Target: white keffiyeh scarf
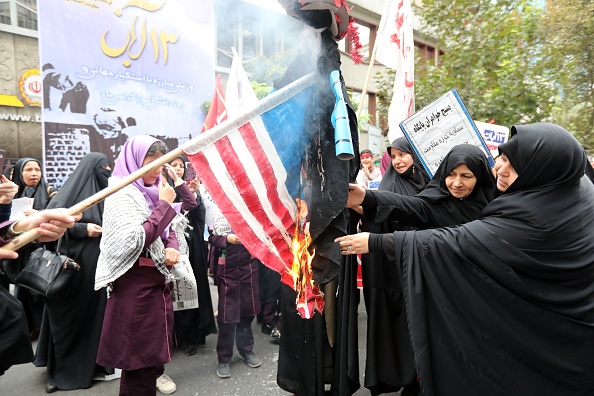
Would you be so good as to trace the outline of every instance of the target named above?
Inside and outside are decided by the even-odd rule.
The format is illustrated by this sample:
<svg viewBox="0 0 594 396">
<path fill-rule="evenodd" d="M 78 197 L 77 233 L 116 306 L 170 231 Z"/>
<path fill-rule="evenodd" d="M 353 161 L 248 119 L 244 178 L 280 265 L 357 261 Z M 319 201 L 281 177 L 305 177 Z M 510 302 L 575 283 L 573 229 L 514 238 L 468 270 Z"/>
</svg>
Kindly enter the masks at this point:
<svg viewBox="0 0 594 396">
<path fill-rule="evenodd" d="M 189 221 L 185 215 L 178 213 L 172 221 L 171 224 L 171 228 L 175 233 L 177 237 L 179 246 L 179 251 L 181 255 L 189 256 L 189 247 L 186 238 L 187 229 L 189 225 Z"/>
<path fill-rule="evenodd" d="M 95 280 L 95 291 L 106 286 L 109 294 L 113 287 L 113 282 L 130 269 L 138 259 L 143 249 L 146 237 L 143 225 L 151 213 L 143 194 L 136 187 L 129 185 L 110 196 L 105 201 L 103 219 L 103 229 Z M 165 283 L 172 281 L 173 277 L 165 265 L 165 255 L 163 242 L 159 236 L 147 249 L 157 268 L 165 277 Z M 109 183 L 119 181 L 112 178 Z"/>
</svg>

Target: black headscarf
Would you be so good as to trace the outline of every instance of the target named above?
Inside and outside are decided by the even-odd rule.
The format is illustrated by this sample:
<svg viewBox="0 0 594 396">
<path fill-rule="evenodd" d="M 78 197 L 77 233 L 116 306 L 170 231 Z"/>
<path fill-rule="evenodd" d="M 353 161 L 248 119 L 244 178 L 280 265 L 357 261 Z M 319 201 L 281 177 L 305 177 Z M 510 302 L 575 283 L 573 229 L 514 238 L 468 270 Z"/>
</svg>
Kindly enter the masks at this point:
<svg viewBox="0 0 594 396">
<path fill-rule="evenodd" d="M 367 192 L 374 195 L 377 203 L 377 213 L 376 222 L 380 222 L 393 215 L 401 223 L 421 228 L 441 227 L 464 223 L 478 218 L 481 211 L 489 202 L 493 200 L 495 188 L 495 180 L 484 152 L 474 145 L 462 144 L 453 147 L 439 166 L 434 176 L 425 189 L 414 197 L 405 197 L 400 195 L 383 192 Z M 472 172 L 477 180 L 474 188 L 470 195 L 463 199 L 457 199 L 450 194 L 445 182 L 447 175 L 460 164 L 465 164 Z"/>
<path fill-rule="evenodd" d="M 404 173 L 400 174 L 394 168 L 391 164 L 388 166 L 379 186 L 379 191 L 389 191 L 405 195 L 415 195 L 425 188 L 430 179 L 427 173 L 421 164 L 416 154 L 408 141 L 404 136 L 393 141 L 387 149 L 387 153 L 391 156 L 391 149 L 394 148 L 407 153 L 413 157 L 413 163 Z"/>
<path fill-rule="evenodd" d="M 4 169 L 3 174 L 8 180 L 12 180 L 11 175 L 11 171 L 14 169 L 15 165 L 16 164 L 11 164 L 13 165 L 10 165 Z"/>
<path fill-rule="evenodd" d="M 468 205 L 473 207 L 478 206 L 482 208 L 492 201 L 495 188 L 495 180 L 486 157 L 483 151 L 475 145 L 462 144 L 453 147 L 449 152 L 441 163 L 431 181 L 425 189 L 418 196 L 424 198 L 433 203 L 438 203 L 443 200 L 453 198 L 446 185 L 446 178 L 457 166 L 464 164 L 469 168 L 477 179 L 476 184 L 471 194 L 461 200 L 466 200 Z"/>
<path fill-rule="evenodd" d="M 51 198 L 48 190 L 48 186 L 42 173 L 38 186 L 29 188 L 24 182 L 22 176 L 23 168 L 27 163 L 32 161 L 38 163 L 41 169 L 43 169 L 40 161 L 33 158 L 21 158 L 15 165 L 12 181 L 18 185 L 18 191 L 15 198 L 27 197 L 34 198 L 33 209 L 42 210 L 46 208 Z"/>
<path fill-rule="evenodd" d="M 111 175 L 111 171 L 102 167 L 109 165 L 109 159 L 105 154 L 99 153 L 90 153 L 84 156 L 76 168 L 66 181 L 60 190 L 48 205 L 47 208 L 68 208 L 80 202 L 107 187 L 108 183 L 108 179 Z M 100 203 L 84 211 L 80 222 L 85 223 L 93 223 L 98 225 L 102 225 L 103 202 Z"/>
<path fill-rule="evenodd" d="M 506 192 L 489 204 L 482 212 L 481 219 L 457 227 L 434 230 L 399 232 L 382 236 L 385 246 L 393 246 L 396 262 L 403 272 L 406 306 L 416 363 L 424 394 L 541 395 L 594 395 L 594 361 L 591 357 L 594 340 L 594 186 L 583 176 L 586 157 L 577 140 L 563 128 L 548 123 L 512 127 L 517 147 L 517 157 L 505 145 L 501 151 L 511 157 L 519 169 L 519 176 Z"/>
<path fill-rule="evenodd" d="M 580 179 L 584 174 L 587 158 L 578 141 L 573 139 L 582 150 L 566 152 L 567 148 L 560 144 L 551 144 L 550 142 L 556 140 L 563 141 L 569 132 L 560 126 L 547 123 L 538 123 L 529 125 L 511 126 L 511 137 L 509 141 L 499 146 L 499 152 L 505 154 L 513 167 L 518 174 L 518 178 L 508 188 L 504 193 L 508 194 L 520 190 L 539 187 L 554 188 Z M 562 162 L 558 159 L 562 156 L 568 158 Z M 519 134 L 520 129 L 523 133 Z"/>
<path fill-rule="evenodd" d="M 184 169 L 183 174 L 181 178 L 185 181 L 187 176 L 187 169 L 186 164 L 188 161 L 187 157 L 183 154 L 180 155 L 169 162 L 170 165 L 175 159 L 181 159 L 183 162 Z M 164 173 L 166 174 L 167 180 L 170 186 L 175 189 L 175 185 L 173 180 L 166 171 Z M 174 201 L 175 202 L 177 203 L 182 202 L 182 198 L 179 192 L 176 189 L 176 197 Z"/>
</svg>

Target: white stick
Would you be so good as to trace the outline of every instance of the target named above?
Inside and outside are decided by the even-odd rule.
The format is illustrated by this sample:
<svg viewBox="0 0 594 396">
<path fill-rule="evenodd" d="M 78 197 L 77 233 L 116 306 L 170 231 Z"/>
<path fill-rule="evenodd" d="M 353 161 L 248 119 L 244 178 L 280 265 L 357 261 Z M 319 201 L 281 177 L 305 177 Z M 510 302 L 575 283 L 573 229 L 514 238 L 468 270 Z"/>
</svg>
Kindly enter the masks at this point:
<svg viewBox="0 0 594 396">
<path fill-rule="evenodd" d="M 376 56 L 375 48 L 374 47 L 370 61 L 362 93 L 361 100 L 359 106 L 357 110 L 357 120 L 359 120 L 364 105 L 368 87 L 369 79 L 370 81 L 372 71 Z"/>
<path fill-rule="evenodd" d="M 132 183 L 146 174 L 183 154 L 184 150 L 188 151 L 197 152 L 214 143 L 218 140 L 244 125 L 254 118 L 259 116 L 293 97 L 306 88 L 314 84 L 318 78 L 317 72 L 312 72 L 264 98 L 251 108 L 235 119 L 227 120 L 205 132 L 136 171 L 124 178 L 116 185 L 108 187 L 66 210 L 69 215 L 76 215 L 97 204 L 124 187 Z M 14 251 L 33 241 L 39 236 L 35 228 L 22 234 L 1 248 Z"/>
</svg>

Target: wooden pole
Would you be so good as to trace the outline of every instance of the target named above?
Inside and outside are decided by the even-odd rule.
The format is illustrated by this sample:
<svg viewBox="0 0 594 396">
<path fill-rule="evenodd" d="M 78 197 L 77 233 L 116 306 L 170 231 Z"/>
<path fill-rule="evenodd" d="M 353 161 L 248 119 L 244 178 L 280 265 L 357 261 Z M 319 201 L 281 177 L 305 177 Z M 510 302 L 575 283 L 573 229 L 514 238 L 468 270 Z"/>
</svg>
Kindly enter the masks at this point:
<svg viewBox="0 0 594 396">
<path fill-rule="evenodd" d="M 306 88 L 314 84 L 319 76 L 316 72 L 312 72 L 264 98 L 252 107 L 235 119 L 227 120 L 205 132 L 136 171 L 121 180 L 118 184 L 110 186 L 73 206 L 65 212 L 70 215 L 77 215 L 102 201 L 114 193 L 159 167 L 171 161 L 187 151 L 194 153 L 203 149 L 247 123 L 254 118 L 268 111 L 291 98 Z M 33 241 L 39 236 L 35 228 L 21 234 L 1 248 L 14 251 Z"/>
<path fill-rule="evenodd" d="M 369 80 L 370 80 L 372 71 L 376 56 L 375 45 L 374 43 L 374 49 L 371 56 L 367 74 L 366 77 L 363 88 L 361 100 L 356 115 L 358 121 L 360 118 L 367 92 Z"/>
</svg>

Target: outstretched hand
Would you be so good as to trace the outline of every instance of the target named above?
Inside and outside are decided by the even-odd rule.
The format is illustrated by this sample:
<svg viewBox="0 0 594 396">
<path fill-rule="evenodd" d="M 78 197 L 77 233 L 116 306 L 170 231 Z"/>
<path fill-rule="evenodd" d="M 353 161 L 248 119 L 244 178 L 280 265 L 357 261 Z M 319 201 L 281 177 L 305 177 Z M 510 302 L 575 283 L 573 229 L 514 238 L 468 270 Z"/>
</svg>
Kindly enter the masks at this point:
<svg viewBox="0 0 594 396">
<path fill-rule="evenodd" d="M 349 191 L 346 208 L 355 208 L 361 205 L 365 197 L 366 190 L 361 186 L 357 184 L 353 184 L 349 183 Z"/>
<path fill-rule="evenodd" d="M 39 235 L 37 239 L 38 242 L 48 242 L 57 240 L 65 233 L 68 228 L 72 228 L 75 222 L 79 220 L 82 216 L 82 214 L 71 216 L 67 214 L 65 209 L 51 209 L 40 211 L 33 213 L 14 224 L 13 229 L 16 232 L 23 232 L 36 228 Z"/>
<path fill-rule="evenodd" d="M 340 247 L 341 253 L 344 255 L 360 254 L 364 254 L 369 253 L 369 248 L 368 244 L 369 238 L 369 232 L 357 233 L 359 234 L 347 235 L 342 237 L 336 238 L 334 242 L 338 242 Z"/>
</svg>

